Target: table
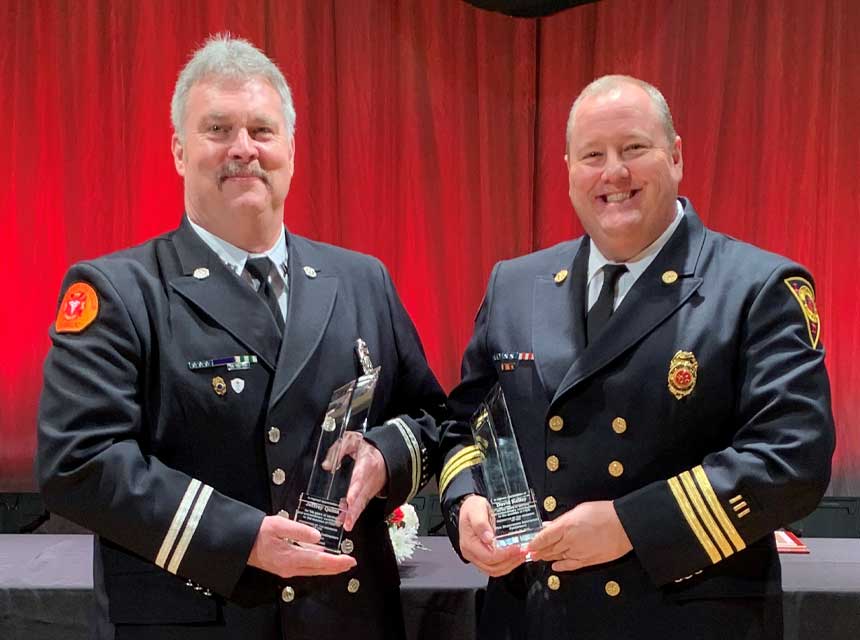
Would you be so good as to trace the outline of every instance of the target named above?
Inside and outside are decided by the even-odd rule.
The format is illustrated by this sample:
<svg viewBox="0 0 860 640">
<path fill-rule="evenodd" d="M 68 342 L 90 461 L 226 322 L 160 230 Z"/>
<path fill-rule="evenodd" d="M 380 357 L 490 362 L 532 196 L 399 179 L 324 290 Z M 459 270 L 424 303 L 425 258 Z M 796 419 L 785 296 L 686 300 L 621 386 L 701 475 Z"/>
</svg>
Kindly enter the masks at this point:
<svg viewBox="0 0 860 640">
<path fill-rule="evenodd" d="M 4 640 L 75 640 L 87 638 L 92 600 L 92 537 L 88 535 L 0 535 L 0 637 Z M 806 538 L 805 542 L 813 553 L 806 555 L 782 555 L 786 640 L 835 640 L 860 636 L 860 539 Z M 473 637 L 486 579 L 473 567 L 459 561 L 445 537 L 421 538 L 430 551 L 419 551 L 401 567 L 404 612 L 410 640 L 436 640 L 443 638 L 469 640 Z"/>
</svg>

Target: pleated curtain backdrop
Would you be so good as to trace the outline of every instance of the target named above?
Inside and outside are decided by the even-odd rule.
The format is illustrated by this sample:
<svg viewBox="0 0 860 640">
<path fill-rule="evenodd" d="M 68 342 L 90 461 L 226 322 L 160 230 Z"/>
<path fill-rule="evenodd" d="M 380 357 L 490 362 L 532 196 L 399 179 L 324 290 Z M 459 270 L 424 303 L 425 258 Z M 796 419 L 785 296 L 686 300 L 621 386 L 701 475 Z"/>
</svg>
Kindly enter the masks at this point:
<svg viewBox="0 0 860 640">
<path fill-rule="evenodd" d="M 460 358 L 493 263 L 582 233 L 567 196 L 567 176 L 562 161 L 565 118 L 573 98 L 589 80 L 606 73 L 630 73 L 658 85 L 672 106 L 686 159 L 682 188 L 709 226 L 805 263 L 815 275 L 839 438 L 832 494 L 860 495 L 860 314 L 857 159 L 860 155 L 860 48 L 857 44 L 860 3 L 853 0 L 605 0 L 540 19 L 517 19 L 482 11 L 460 1 L 380 0 L 52 0 L 1 0 L 0 5 L 0 117 L 8 144 L 0 155 L 3 283 L 0 362 L 0 490 L 30 489 L 41 366 L 64 272 L 72 262 L 128 246 L 175 227 L 182 213 L 182 188 L 170 155 L 169 101 L 178 69 L 207 34 L 227 30 L 254 41 L 280 64 L 293 88 L 297 108 L 296 173 L 285 216 L 292 231 L 376 255 L 388 265 L 423 338 L 430 362 L 447 388 L 457 382 Z"/>
</svg>

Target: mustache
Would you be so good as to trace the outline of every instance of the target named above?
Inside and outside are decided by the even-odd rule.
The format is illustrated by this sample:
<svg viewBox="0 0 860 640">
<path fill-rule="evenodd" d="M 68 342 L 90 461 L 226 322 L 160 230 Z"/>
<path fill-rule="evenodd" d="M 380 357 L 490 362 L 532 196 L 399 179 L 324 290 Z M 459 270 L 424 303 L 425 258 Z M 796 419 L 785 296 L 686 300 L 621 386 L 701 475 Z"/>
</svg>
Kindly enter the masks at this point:
<svg viewBox="0 0 860 640">
<path fill-rule="evenodd" d="M 236 161 L 230 161 L 225 164 L 218 173 L 217 177 L 219 185 L 223 183 L 225 179 L 236 177 L 253 177 L 258 178 L 264 182 L 267 186 L 270 186 L 270 181 L 267 173 L 258 166 L 244 164 Z"/>
</svg>

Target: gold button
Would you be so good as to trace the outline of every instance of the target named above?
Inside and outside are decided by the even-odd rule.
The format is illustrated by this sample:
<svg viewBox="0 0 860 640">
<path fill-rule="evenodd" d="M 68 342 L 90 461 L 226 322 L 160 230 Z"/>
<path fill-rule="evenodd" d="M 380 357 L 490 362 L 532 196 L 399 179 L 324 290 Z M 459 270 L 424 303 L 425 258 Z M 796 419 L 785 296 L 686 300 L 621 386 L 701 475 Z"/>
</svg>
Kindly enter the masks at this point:
<svg viewBox="0 0 860 640">
<path fill-rule="evenodd" d="M 353 553 L 354 547 L 354 543 L 349 539 L 344 539 L 341 543 L 340 548 L 342 553 L 349 554 Z"/>
<path fill-rule="evenodd" d="M 549 471 L 554 472 L 558 470 L 559 466 L 559 461 L 558 457 L 554 455 L 550 455 L 546 460 L 546 466 Z"/>
<path fill-rule="evenodd" d="M 662 275 L 662 279 L 663 283 L 667 284 L 671 284 L 675 283 L 678 279 L 678 274 L 673 270 L 666 270 Z"/>
<path fill-rule="evenodd" d="M 290 519 L 290 517 L 289 513 L 285 510 L 278 510 L 280 511 L 276 514 L 279 516 L 283 518 Z"/>
<path fill-rule="evenodd" d="M 556 273 L 554 277 L 554 281 L 556 284 L 560 284 L 564 282 L 568 275 L 568 270 L 563 269 Z"/>
<path fill-rule="evenodd" d="M 274 444 L 279 442 L 281 436 L 281 432 L 278 428 L 273 426 L 269 429 L 268 434 L 268 438 L 270 442 Z"/>
<path fill-rule="evenodd" d="M 555 510 L 557 506 L 557 500 L 552 496 L 548 496 L 544 499 L 543 504 L 544 508 L 547 512 L 551 512 Z"/>
<path fill-rule="evenodd" d="M 609 474 L 614 477 L 620 477 L 624 472 L 624 468 L 622 463 L 616 460 L 610 463 L 608 467 Z"/>
<path fill-rule="evenodd" d="M 349 593 L 353 594 L 358 592 L 360 587 L 360 582 L 357 578 L 353 578 L 348 581 L 347 589 Z"/>
<path fill-rule="evenodd" d="M 551 417 L 549 421 L 549 428 L 553 431 L 560 431 L 564 425 L 564 421 L 561 417 L 556 415 Z"/>
<path fill-rule="evenodd" d="M 615 597 L 619 595 L 621 591 L 620 585 L 615 581 L 608 581 L 605 586 L 605 593 L 611 597 Z"/>
<path fill-rule="evenodd" d="M 547 580 L 547 585 L 551 590 L 555 591 L 560 588 L 560 578 L 556 575 L 550 575 Z"/>
<path fill-rule="evenodd" d="M 295 592 L 293 588 L 289 586 L 283 588 L 281 595 L 281 598 L 283 601 L 288 603 L 293 601 L 295 597 Z"/>
<path fill-rule="evenodd" d="M 276 485 L 280 486 L 285 482 L 286 476 L 284 471 L 280 468 L 276 468 L 272 474 L 272 482 Z"/>
<path fill-rule="evenodd" d="M 625 419 L 621 417 L 616 417 L 612 422 L 612 428 L 615 433 L 620 434 L 624 433 L 627 429 L 627 423 Z"/>
</svg>

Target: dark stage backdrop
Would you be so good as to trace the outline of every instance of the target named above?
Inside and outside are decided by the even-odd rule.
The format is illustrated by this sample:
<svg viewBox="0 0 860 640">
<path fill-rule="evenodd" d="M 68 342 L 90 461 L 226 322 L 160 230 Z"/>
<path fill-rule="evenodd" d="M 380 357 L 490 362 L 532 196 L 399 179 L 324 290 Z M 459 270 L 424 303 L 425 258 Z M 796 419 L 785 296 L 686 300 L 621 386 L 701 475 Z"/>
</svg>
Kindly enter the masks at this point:
<svg viewBox="0 0 860 640">
<path fill-rule="evenodd" d="M 0 0 L 0 119 L 7 144 L 0 155 L 3 283 L 0 361 L 0 489 L 29 488 L 41 370 L 62 275 L 70 263 L 127 246 L 177 226 L 182 210 L 181 184 L 170 157 L 168 104 L 176 74 L 191 50 L 211 32 L 228 30 L 254 41 L 281 64 L 294 90 L 298 114 L 296 174 L 285 215 L 293 231 L 379 256 L 387 263 L 423 338 L 432 366 L 448 389 L 456 382 L 462 354 L 492 263 L 578 235 L 582 231 L 569 204 L 562 155 L 566 112 L 579 89 L 592 78 L 610 72 L 631 73 L 661 86 L 673 108 L 684 145 L 686 175 L 682 187 L 709 226 L 804 262 L 815 273 L 839 436 L 833 494 L 860 494 L 860 349 L 858 158 L 860 154 L 860 3 L 853 0 L 606 0 L 538 20 L 517 19 L 479 10 L 459 0 L 244 0 Z"/>
</svg>

